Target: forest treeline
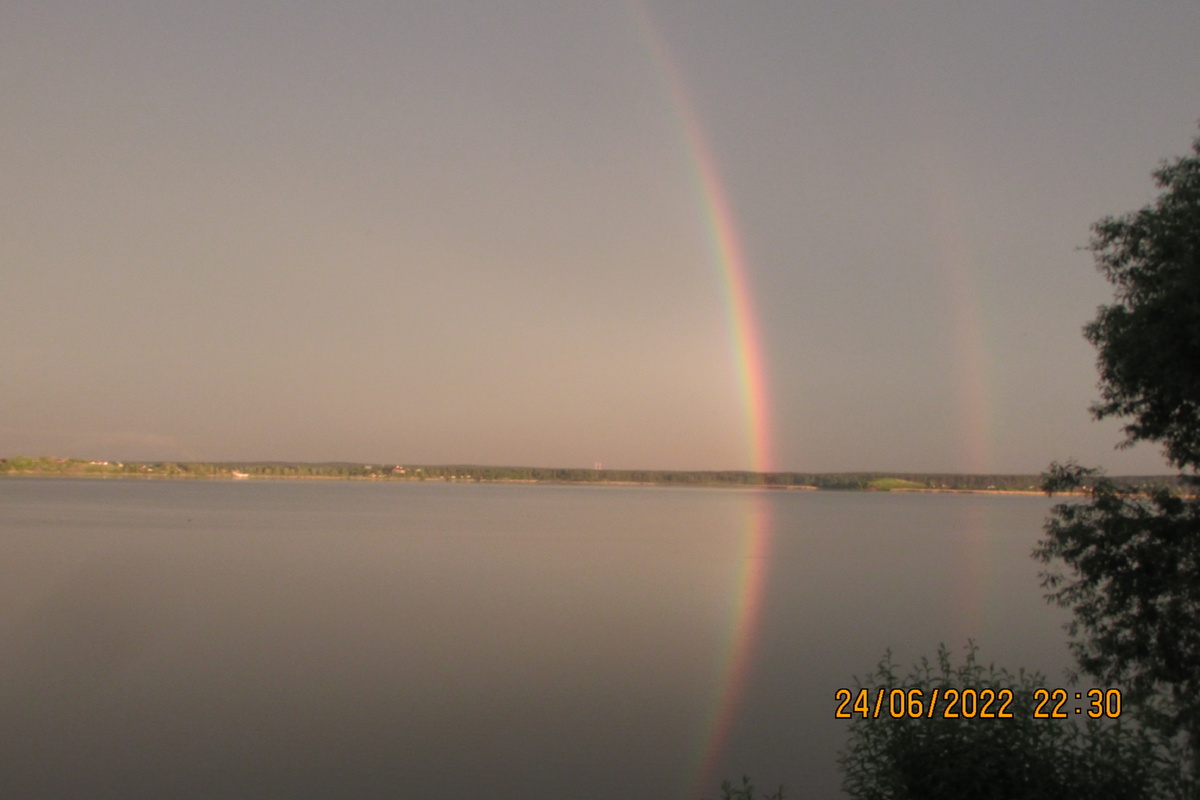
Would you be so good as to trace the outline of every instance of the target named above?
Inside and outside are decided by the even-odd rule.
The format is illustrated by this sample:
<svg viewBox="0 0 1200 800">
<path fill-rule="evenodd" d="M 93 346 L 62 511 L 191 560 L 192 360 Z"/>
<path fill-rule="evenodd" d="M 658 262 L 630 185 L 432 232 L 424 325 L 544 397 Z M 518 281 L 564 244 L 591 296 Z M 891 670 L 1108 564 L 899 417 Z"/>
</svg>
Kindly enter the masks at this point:
<svg viewBox="0 0 1200 800">
<path fill-rule="evenodd" d="M 363 464 L 356 462 L 187 462 L 165 461 L 139 462 L 93 461 L 65 458 L 22 456 L 0 459 L 0 475 L 222 479 L 317 479 L 411 481 L 511 482 L 587 484 L 627 484 L 673 486 L 713 486 L 864 491 L 1040 491 L 1042 476 L 1013 474 L 898 473 L 870 472 L 834 473 L 791 472 L 638 470 L 461 465 L 410 465 L 390 463 Z M 1174 476 L 1136 476 L 1121 478 L 1124 483 L 1152 488 L 1178 485 Z"/>
</svg>

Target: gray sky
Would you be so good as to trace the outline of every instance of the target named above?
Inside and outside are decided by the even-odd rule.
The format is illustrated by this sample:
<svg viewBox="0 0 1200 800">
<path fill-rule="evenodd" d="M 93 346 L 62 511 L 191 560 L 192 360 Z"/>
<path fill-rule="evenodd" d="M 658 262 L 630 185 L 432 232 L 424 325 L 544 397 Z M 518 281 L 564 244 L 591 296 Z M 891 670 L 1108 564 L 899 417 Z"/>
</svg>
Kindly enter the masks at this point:
<svg viewBox="0 0 1200 800">
<path fill-rule="evenodd" d="M 0 266 L 0 452 L 125 459 L 282 459 L 710 469 L 749 468 L 748 432 L 723 281 L 695 178 L 694 151 L 634 0 L 467 2 L 72 2 L 8 0 L 0 11 Z M 1149 173 L 1161 159 L 1187 153 L 1200 117 L 1200 3 L 1180 2 L 755 2 L 651 0 L 645 6 L 674 62 L 716 162 L 741 235 L 762 347 L 776 469 L 1039 472 L 1052 460 L 1072 457 L 1119 472 L 1165 470 L 1155 447 L 1116 452 L 1117 424 L 1092 423 L 1086 408 L 1096 398 L 1094 353 L 1079 331 L 1111 293 L 1082 246 L 1095 219 L 1139 208 L 1156 195 Z"/>
</svg>

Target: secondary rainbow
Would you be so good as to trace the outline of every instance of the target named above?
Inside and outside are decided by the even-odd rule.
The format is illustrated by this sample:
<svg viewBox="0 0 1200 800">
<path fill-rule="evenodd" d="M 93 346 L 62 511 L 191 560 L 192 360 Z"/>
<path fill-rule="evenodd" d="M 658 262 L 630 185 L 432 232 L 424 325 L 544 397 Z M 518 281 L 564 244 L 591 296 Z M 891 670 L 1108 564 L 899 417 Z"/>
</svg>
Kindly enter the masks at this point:
<svg viewBox="0 0 1200 800">
<path fill-rule="evenodd" d="M 755 472 L 769 472 L 775 467 L 770 444 L 765 367 L 748 278 L 748 269 L 732 208 L 720 178 L 719 169 L 668 46 L 649 13 L 635 0 L 627 2 L 681 126 L 692 169 L 693 186 L 707 227 L 712 254 L 720 275 L 735 362 L 736 377 L 746 421 L 747 462 Z M 755 494 L 746 496 L 746 522 L 739 546 L 735 596 L 727 626 L 726 655 L 719 668 L 718 690 L 698 744 L 696 779 L 691 795 L 712 794 L 720 757 L 732 730 L 750 677 L 760 619 L 771 525 L 766 499 Z"/>
<path fill-rule="evenodd" d="M 936 131 L 927 138 L 925 161 L 932 193 L 930 219 L 933 255 L 944 278 L 946 304 L 950 315 L 950 342 L 957 394 L 959 451 L 963 460 L 959 468 L 976 473 L 992 472 L 995 447 L 991 352 L 987 342 L 980 288 L 976 271 L 976 249 L 968 219 L 968 201 L 960 190 L 967 182 L 945 150 L 940 136 Z"/>
</svg>

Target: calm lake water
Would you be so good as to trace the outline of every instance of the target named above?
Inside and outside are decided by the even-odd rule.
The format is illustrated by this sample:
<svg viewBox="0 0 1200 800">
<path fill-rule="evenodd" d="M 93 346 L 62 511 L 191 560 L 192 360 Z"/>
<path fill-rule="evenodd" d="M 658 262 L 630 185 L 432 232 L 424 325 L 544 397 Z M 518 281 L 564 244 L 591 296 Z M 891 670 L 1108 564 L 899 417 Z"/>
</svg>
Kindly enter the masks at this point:
<svg viewBox="0 0 1200 800">
<path fill-rule="evenodd" d="M 1051 503 L 1045 497 L 348 482 L 166 482 L 0 479 L 0 768 L 5 796 L 49 798 L 521 798 L 555 800 L 716 797 L 720 780 L 748 773 L 762 786 L 785 783 L 788 798 L 839 798 L 836 757 L 848 729 L 834 718 L 834 691 L 871 670 L 889 646 L 903 664 L 974 637 L 985 661 L 1040 670 L 1057 686 L 1068 663 L 1060 611 L 1045 605 L 1030 552 Z"/>
</svg>

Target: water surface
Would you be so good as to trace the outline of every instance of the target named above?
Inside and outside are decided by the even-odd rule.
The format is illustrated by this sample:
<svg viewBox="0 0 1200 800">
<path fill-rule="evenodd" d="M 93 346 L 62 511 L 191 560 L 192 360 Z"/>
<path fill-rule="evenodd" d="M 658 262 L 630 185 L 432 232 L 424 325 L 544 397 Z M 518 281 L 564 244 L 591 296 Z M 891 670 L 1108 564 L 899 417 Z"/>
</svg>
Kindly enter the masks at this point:
<svg viewBox="0 0 1200 800">
<path fill-rule="evenodd" d="M 0 479 L 0 712 L 6 739 L 0 770 L 13 797 L 241 797 L 658 798 L 715 797 L 718 779 L 748 772 L 762 784 L 784 782 L 791 797 L 837 797 L 840 780 L 834 760 L 846 728 L 833 719 L 834 691 L 871 668 L 888 646 L 905 662 L 974 636 L 985 658 L 1059 675 L 1067 663 L 1059 612 L 1044 605 L 1030 553 L 1050 503 L 1041 497 L 783 492 L 699 489 L 322 482 L 172 482 Z M 755 632 L 737 708 L 718 732 L 719 707 L 731 688 L 731 654 Z M 746 592 L 761 593 L 761 608 L 753 621 L 740 612 Z M 703 764 L 715 735 L 722 746 Z"/>
</svg>

